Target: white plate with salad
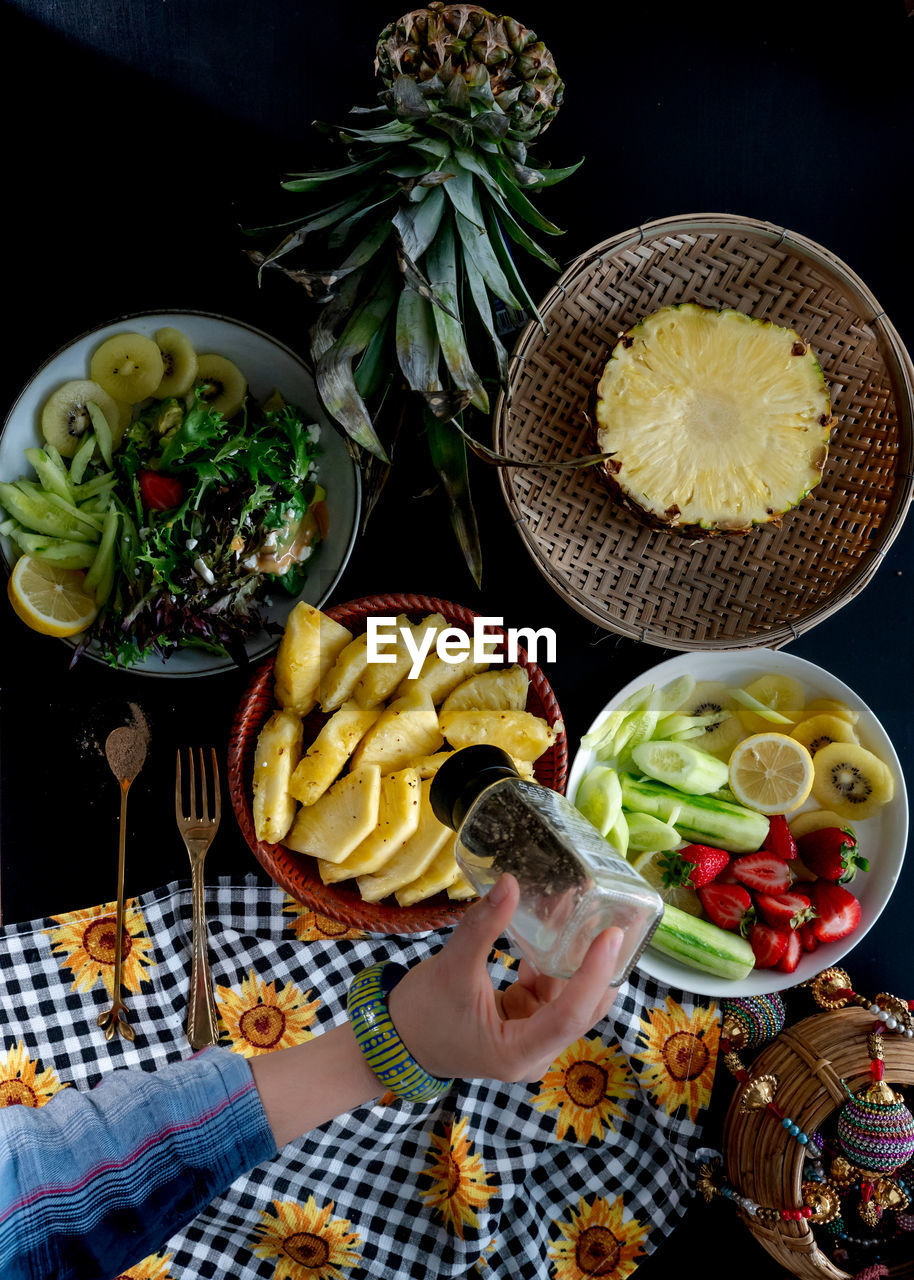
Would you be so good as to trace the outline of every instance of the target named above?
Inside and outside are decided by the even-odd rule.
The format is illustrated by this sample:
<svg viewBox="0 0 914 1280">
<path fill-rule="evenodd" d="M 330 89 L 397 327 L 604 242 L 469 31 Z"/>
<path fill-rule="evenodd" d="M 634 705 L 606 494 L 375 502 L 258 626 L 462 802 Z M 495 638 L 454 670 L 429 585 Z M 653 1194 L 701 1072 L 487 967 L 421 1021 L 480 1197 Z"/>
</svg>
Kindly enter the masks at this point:
<svg viewBox="0 0 914 1280">
<path fill-rule="evenodd" d="M 351 554 L 360 521 L 360 476 L 346 444 L 322 411 L 310 371 L 295 352 L 267 334 L 243 322 L 200 311 L 128 315 L 69 343 L 48 360 L 27 384 L 11 410 L 0 438 L 0 547 L 11 575 L 9 595 L 16 612 L 37 630 L 64 638 L 79 654 L 145 675 L 184 677 L 214 674 L 262 657 L 276 647 L 286 616 L 300 598 L 319 607 L 332 592 Z"/>
<path fill-rule="evenodd" d="M 899 878 L 907 840 L 908 803 L 898 757 L 879 719 L 848 686 L 815 664 L 785 652 L 762 649 L 747 653 L 695 652 L 659 664 L 620 689 L 595 718 L 571 765 L 567 794 L 648 879 L 667 902 L 661 927 L 638 966 L 658 982 L 708 996 L 744 996 L 786 989 L 841 961 L 878 920 Z"/>
</svg>

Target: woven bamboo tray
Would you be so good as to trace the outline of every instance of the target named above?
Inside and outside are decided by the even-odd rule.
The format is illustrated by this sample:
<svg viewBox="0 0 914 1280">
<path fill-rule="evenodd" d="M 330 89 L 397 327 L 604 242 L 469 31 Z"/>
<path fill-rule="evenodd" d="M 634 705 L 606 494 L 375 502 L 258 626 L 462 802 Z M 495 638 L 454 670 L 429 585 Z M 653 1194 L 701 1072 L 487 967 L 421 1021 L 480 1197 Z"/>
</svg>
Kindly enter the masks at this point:
<svg viewBox="0 0 914 1280">
<path fill-rule="evenodd" d="M 247 844 L 273 880 L 299 902 L 347 926 L 387 934 L 405 934 L 425 931 L 456 923 L 465 907 L 452 901 L 444 893 L 410 907 L 400 907 L 393 898 L 377 903 L 364 902 L 352 880 L 323 885 L 314 859 L 281 846 L 259 841 L 255 835 L 251 807 L 253 760 L 259 731 L 275 707 L 273 696 L 273 657 L 258 669 L 241 700 L 233 722 L 228 749 L 228 778 L 234 812 Z M 414 622 L 431 613 L 440 613 L 450 624 L 472 631 L 475 614 L 461 605 L 422 595 L 388 594 L 364 598 L 323 610 L 326 614 L 355 634 L 363 632 L 367 616 L 395 616 L 403 612 Z M 527 710 L 554 725 L 562 720 L 557 700 L 542 670 L 519 647 L 517 661 L 529 675 Z M 567 737 L 561 731 L 552 746 L 534 763 L 535 779 L 554 790 L 564 791 L 567 774 Z M 326 717 L 315 711 L 305 720 L 305 747 L 312 741 Z M 508 637 L 498 627 L 486 626 L 485 632 L 501 641 L 493 648 L 503 654 Z"/>
<path fill-rule="evenodd" d="M 568 603 L 594 623 L 630 638 L 670 649 L 777 647 L 822 621 L 863 590 L 900 528 L 914 487 L 914 368 L 899 336 L 864 283 L 833 254 L 808 239 L 765 222 L 731 215 L 695 214 L 650 223 L 605 241 L 574 262 L 540 306 L 548 333 L 532 322 L 523 332 L 511 362 L 508 388 L 495 405 L 495 448 L 523 462 L 556 462 L 595 451 L 585 414 L 590 394 L 619 332 L 665 305 L 693 301 L 716 308 L 731 307 L 794 328 L 811 344 L 823 367 L 837 419 L 822 484 L 781 524 L 740 538 L 694 539 L 646 528 L 614 501 L 593 470 L 573 472 L 509 469 L 499 472 L 504 496 L 525 545 L 545 578 Z"/>
<path fill-rule="evenodd" d="M 858 1007 L 817 1014 L 784 1031 L 752 1061 L 752 1076 L 775 1073 L 780 1082 L 776 1097 L 777 1105 L 808 1133 L 817 1128 L 847 1100 L 841 1077 L 853 1093 L 871 1082 L 866 1036 L 873 1024 L 873 1015 Z M 800 1205 L 804 1152 L 765 1111 L 739 1113 L 739 1090 L 728 1112 L 724 1132 L 724 1149 L 727 1178 L 741 1192 L 763 1205 L 775 1207 Z M 765 1225 L 747 1216 L 743 1217 L 752 1234 L 776 1260 L 801 1280 L 845 1280 L 849 1273 L 840 1269 L 819 1249 L 811 1227 L 804 1221 Z M 902 1086 L 914 1084 L 914 1042 L 887 1033 L 884 1040 L 886 1082 Z M 914 1276 L 914 1259 L 890 1270 L 893 1278 L 909 1280 Z"/>
</svg>

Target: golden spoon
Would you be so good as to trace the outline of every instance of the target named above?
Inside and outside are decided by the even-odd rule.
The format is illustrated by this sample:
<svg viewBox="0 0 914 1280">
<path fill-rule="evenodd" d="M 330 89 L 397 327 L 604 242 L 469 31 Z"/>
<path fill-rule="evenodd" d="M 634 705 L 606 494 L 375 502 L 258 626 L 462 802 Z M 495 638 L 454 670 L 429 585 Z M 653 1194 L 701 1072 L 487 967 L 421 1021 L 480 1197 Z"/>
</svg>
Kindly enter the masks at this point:
<svg viewBox="0 0 914 1280">
<path fill-rule="evenodd" d="M 119 784 L 121 796 L 119 827 L 118 878 L 113 1006 L 98 1017 L 98 1026 L 105 1028 L 105 1039 L 110 1040 L 118 1033 L 132 1042 L 135 1034 L 127 1022 L 128 1009 L 121 999 L 125 902 L 125 866 L 127 798 L 129 789 L 144 764 L 147 747 L 147 735 L 139 726 L 129 725 L 113 730 L 105 742 L 105 753 L 110 767 Z"/>
</svg>

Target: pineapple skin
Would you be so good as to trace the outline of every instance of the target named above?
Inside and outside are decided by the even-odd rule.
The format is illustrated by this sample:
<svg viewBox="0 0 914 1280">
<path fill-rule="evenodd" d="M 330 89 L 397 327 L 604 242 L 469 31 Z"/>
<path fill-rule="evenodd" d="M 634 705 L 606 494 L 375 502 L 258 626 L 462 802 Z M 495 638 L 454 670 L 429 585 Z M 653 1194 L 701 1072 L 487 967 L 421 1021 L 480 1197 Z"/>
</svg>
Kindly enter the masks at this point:
<svg viewBox="0 0 914 1280">
<path fill-rule="evenodd" d="M 815 488 L 816 482 L 806 488 L 793 503 L 779 511 L 775 511 L 765 520 L 736 525 L 708 525 L 678 520 L 679 509 L 671 506 L 661 517 L 644 508 L 622 487 L 616 478 L 621 466 L 610 457 L 594 468 L 594 472 L 611 494 L 615 502 L 631 514 L 643 525 L 656 530 L 679 535 L 691 539 L 740 538 L 756 532 L 760 527 L 778 527 L 786 515 L 797 507 Z M 599 375 L 593 382 L 585 415 L 589 426 L 589 436 L 595 452 L 603 452 L 597 409 L 600 398 L 600 383 L 617 348 L 630 345 L 632 333 L 637 324 L 619 333 L 615 342 L 607 348 L 606 357 Z M 826 409 L 820 424 L 830 432 L 836 421 L 831 412 L 830 401 L 826 395 Z M 697 303 L 685 303 L 663 309 L 680 311 L 686 308 L 710 312 L 716 309 Z M 828 455 L 827 442 L 815 464 L 821 477 Z M 824 386 L 825 378 L 820 366 L 813 356 L 813 361 Z M 808 345 L 795 331 L 791 331 L 799 343 L 808 351 Z M 755 319 L 756 323 L 766 325 L 774 322 Z"/>
</svg>

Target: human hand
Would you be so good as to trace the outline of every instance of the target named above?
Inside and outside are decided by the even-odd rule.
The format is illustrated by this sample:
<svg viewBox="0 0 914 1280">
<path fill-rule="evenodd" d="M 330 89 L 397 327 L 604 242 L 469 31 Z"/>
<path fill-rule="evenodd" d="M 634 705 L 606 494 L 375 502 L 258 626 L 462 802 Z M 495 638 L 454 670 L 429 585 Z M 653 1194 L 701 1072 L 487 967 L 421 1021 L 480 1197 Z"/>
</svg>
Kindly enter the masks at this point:
<svg viewBox="0 0 914 1280">
<path fill-rule="evenodd" d="M 568 981 L 545 977 L 522 961 L 517 981 L 504 992 L 495 992 L 486 965 L 492 946 L 510 921 L 519 900 L 517 880 L 505 874 L 482 900 L 470 907 L 443 949 L 410 970 L 388 996 L 388 1010 L 402 1040 L 425 1071 L 440 1077 L 487 1078 L 507 1081 L 538 1080 L 560 1053 L 606 1015 L 617 993 L 609 986 L 623 934 L 616 928 L 606 930 L 593 941 L 578 972 Z"/>
</svg>

